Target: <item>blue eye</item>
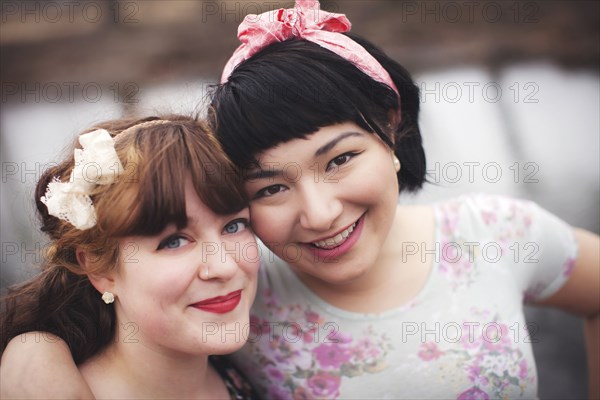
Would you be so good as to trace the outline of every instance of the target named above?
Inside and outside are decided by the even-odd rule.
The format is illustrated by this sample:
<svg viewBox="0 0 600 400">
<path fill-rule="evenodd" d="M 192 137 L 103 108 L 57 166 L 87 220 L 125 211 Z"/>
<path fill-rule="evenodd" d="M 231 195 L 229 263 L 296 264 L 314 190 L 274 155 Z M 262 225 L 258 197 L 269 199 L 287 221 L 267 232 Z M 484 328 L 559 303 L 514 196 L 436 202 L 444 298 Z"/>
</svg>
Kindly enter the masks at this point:
<svg viewBox="0 0 600 400">
<path fill-rule="evenodd" d="M 160 243 L 157 249 L 159 250 L 164 249 L 175 249 L 183 246 L 188 243 L 190 241 L 183 236 L 179 235 L 172 235 L 174 236 L 170 236 L 164 240 Z"/>
<path fill-rule="evenodd" d="M 233 221 L 232 221 L 225 226 L 223 230 L 223 233 L 228 234 L 234 234 L 244 230 L 248 227 L 249 223 L 246 219 L 238 219 Z"/>
</svg>

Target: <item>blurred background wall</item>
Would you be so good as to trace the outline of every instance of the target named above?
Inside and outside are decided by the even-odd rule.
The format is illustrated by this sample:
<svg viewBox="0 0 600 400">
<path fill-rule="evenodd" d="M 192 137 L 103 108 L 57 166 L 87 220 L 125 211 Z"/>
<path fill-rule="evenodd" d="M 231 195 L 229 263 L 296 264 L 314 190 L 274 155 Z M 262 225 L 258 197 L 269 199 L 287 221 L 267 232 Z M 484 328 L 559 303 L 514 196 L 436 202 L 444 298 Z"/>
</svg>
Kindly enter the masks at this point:
<svg viewBox="0 0 600 400">
<path fill-rule="evenodd" d="M 323 10 L 347 13 L 355 32 L 369 38 L 413 73 L 422 91 L 422 126 L 431 184 L 417 196 L 400 199 L 404 202 L 426 202 L 474 191 L 505 194 L 534 200 L 570 223 L 598 233 L 600 226 L 599 142 L 600 122 L 599 85 L 600 9 L 598 1 L 408 1 L 342 0 L 321 2 Z M 2 248 L 0 277 L 2 288 L 34 275 L 46 240 L 38 234 L 32 197 L 34 182 L 81 130 L 96 122 L 131 114 L 203 111 L 209 85 L 217 81 L 222 66 L 238 43 L 234 32 L 245 15 L 291 6 L 294 2 L 260 1 L 0 1 L 0 81 L 1 85 L 0 154 L 2 167 L 0 240 Z M 581 322 L 559 311 L 527 309 L 540 377 L 540 398 L 584 398 L 587 390 Z"/>
</svg>

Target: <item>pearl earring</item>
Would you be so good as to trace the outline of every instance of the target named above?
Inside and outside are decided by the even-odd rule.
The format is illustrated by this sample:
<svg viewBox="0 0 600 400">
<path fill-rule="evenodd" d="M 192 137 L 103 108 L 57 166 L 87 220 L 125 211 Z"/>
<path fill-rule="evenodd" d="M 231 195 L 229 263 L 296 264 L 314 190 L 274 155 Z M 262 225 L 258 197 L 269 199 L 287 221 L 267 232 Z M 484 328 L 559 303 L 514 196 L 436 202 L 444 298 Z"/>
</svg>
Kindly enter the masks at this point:
<svg viewBox="0 0 600 400">
<path fill-rule="evenodd" d="M 401 165 L 399 159 L 395 156 L 394 157 L 394 165 L 396 172 L 400 172 L 399 171 L 401 167 Z"/>
<path fill-rule="evenodd" d="M 107 304 L 109 304 L 113 303 L 115 298 L 113 294 L 111 292 L 105 291 L 102 296 L 102 300 Z"/>
</svg>

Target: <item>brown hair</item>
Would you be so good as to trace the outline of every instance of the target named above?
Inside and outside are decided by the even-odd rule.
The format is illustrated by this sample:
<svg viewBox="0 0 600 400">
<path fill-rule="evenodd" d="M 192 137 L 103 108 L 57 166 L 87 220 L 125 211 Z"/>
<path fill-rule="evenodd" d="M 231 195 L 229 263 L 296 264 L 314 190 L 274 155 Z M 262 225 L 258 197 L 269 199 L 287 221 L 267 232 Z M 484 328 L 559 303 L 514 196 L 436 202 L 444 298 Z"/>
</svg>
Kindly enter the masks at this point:
<svg viewBox="0 0 600 400">
<path fill-rule="evenodd" d="M 61 337 L 69 346 L 76 363 L 81 363 L 104 347 L 114 338 L 116 318 L 113 305 L 106 305 L 86 275 L 106 271 L 115 268 L 119 255 L 118 238 L 132 235 L 156 235 L 172 222 L 180 229 L 187 224 L 184 184 L 187 177 L 191 177 L 195 191 L 204 204 L 217 214 L 224 215 L 239 212 L 247 203 L 235 169 L 204 122 L 185 116 L 168 116 L 161 119 L 169 122 L 129 129 L 123 136 L 119 133 L 140 123 L 159 119 L 158 117 L 109 121 L 88 130 L 105 129 L 115 138 L 115 149 L 125 170 L 111 185 L 98 185 L 90 195 L 97 215 L 97 225 L 87 230 L 78 230 L 69 223 L 49 214 L 46 205 L 40 201 L 50 181 L 57 177 L 63 182 L 68 180 L 75 163 L 73 156 L 46 172 L 37 183 L 35 199 L 41 222 L 41 229 L 51 240 L 40 275 L 31 280 L 11 288 L 3 299 L 0 320 L 0 354 L 14 336 L 31 331 L 46 331 Z M 76 252 L 79 248 L 85 250 L 89 263 L 85 271 L 78 265 Z"/>
</svg>

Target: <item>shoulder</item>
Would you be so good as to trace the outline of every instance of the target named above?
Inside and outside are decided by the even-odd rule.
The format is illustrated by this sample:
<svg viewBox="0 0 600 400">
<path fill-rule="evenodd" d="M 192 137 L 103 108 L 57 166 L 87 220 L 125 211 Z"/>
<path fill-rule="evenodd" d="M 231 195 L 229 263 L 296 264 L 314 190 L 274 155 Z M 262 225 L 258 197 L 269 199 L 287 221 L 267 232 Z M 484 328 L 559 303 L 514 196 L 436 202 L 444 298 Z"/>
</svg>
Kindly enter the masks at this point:
<svg viewBox="0 0 600 400">
<path fill-rule="evenodd" d="M 531 231 L 534 224 L 540 221 L 540 208 L 532 201 L 503 196 L 478 193 L 472 193 L 436 203 L 433 205 L 438 225 L 442 231 L 455 232 L 459 229 L 465 234 L 471 235 L 486 234 L 515 237 L 520 237 Z"/>
<path fill-rule="evenodd" d="M 47 332 L 30 332 L 17 336 L 11 340 L 2 355 L 0 366 L 0 379 L 2 383 L 0 393 L 0 398 L 39 398 L 58 399 L 93 398 L 93 395 L 74 362 L 67 344 L 59 338 Z M 36 377 L 34 381 L 30 380 L 32 376 Z"/>
<path fill-rule="evenodd" d="M 535 203 L 528 200 L 499 195 L 495 195 L 480 193 L 470 193 L 461 196 L 438 202 L 433 205 L 434 209 L 439 209 L 448 212 L 462 213 L 469 212 L 485 220 L 493 219 L 493 217 L 502 214 L 514 215 L 519 212 L 527 212 L 536 207 Z"/>
<path fill-rule="evenodd" d="M 469 236 L 492 232 L 496 230 L 516 229 L 520 233 L 530 228 L 539 207 L 531 201 L 502 196 L 479 193 L 472 193 L 436 202 L 429 205 L 402 205 L 398 207 L 397 219 L 399 224 L 410 225 L 413 230 L 416 226 L 420 231 L 429 226 L 428 233 L 435 229 L 447 234 L 465 234 Z"/>
</svg>

